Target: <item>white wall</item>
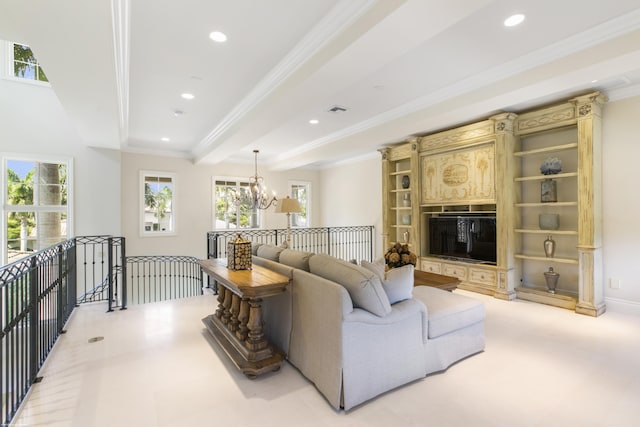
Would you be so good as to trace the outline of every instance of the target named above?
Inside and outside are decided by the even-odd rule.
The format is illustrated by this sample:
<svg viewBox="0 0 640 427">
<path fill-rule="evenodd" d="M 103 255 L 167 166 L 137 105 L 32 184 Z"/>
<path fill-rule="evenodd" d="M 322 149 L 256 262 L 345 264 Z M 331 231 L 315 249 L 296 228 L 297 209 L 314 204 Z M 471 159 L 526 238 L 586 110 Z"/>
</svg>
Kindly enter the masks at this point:
<svg viewBox="0 0 640 427">
<path fill-rule="evenodd" d="M 377 152 L 372 157 L 365 160 L 349 162 L 342 165 L 322 170 L 321 175 L 321 221 L 323 226 L 350 226 L 373 225 L 375 241 L 374 258 L 382 255 L 384 251 L 382 247 L 382 180 L 381 157 Z"/>
<path fill-rule="evenodd" d="M 0 152 L 44 156 L 72 158 L 74 167 L 74 235 L 120 234 L 120 153 L 116 151 L 86 147 L 73 127 L 53 91 L 50 87 L 21 83 L 10 80 L 0 79 Z"/>
<path fill-rule="evenodd" d="M 640 312 L 640 197 L 637 189 L 640 179 L 640 137 L 638 132 L 640 113 L 640 96 L 606 104 L 603 113 L 603 264 L 606 303 L 609 309 L 627 309 Z M 620 280 L 620 289 L 613 289 L 609 287 L 610 278 Z"/>
<path fill-rule="evenodd" d="M 130 153 L 122 153 L 122 233 L 126 239 L 127 255 L 188 255 L 200 258 L 206 257 L 206 232 L 213 230 L 213 176 L 222 176 L 246 178 L 254 174 L 254 164 L 244 164 L 194 165 L 190 160 Z M 139 226 L 140 189 L 139 175 L 141 170 L 147 170 L 176 173 L 176 236 L 166 236 L 140 237 Z M 258 171 L 270 189 L 276 191 L 278 197 L 288 194 L 288 180 L 311 181 L 312 208 L 322 205 L 319 201 L 319 172 L 301 169 L 283 172 L 270 172 L 262 167 L 258 161 Z M 263 228 L 286 228 L 286 214 L 276 214 L 273 206 L 265 212 Z M 320 226 L 319 215 L 312 214 L 312 227 Z"/>
</svg>

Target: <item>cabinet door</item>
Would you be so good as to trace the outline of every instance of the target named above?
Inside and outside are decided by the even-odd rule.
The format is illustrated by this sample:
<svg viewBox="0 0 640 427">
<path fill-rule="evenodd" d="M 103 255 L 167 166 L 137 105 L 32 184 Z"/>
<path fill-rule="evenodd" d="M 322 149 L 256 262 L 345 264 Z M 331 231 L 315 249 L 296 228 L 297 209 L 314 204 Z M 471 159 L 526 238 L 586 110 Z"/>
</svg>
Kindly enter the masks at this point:
<svg viewBox="0 0 640 427">
<path fill-rule="evenodd" d="M 472 282 L 489 285 L 495 285 L 497 281 L 497 276 L 495 271 L 482 269 L 474 267 L 471 267 L 469 270 L 470 281 Z"/>
<path fill-rule="evenodd" d="M 424 271 L 439 274 L 441 273 L 441 264 L 438 262 L 427 261 L 423 260 L 422 262 L 421 260 L 421 270 Z"/>
<path fill-rule="evenodd" d="M 466 267 L 460 265 L 443 263 L 443 270 L 442 274 L 449 276 L 456 277 L 459 279 L 464 281 L 467 280 L 468 275 L 468 271 Z"/>
</svg>

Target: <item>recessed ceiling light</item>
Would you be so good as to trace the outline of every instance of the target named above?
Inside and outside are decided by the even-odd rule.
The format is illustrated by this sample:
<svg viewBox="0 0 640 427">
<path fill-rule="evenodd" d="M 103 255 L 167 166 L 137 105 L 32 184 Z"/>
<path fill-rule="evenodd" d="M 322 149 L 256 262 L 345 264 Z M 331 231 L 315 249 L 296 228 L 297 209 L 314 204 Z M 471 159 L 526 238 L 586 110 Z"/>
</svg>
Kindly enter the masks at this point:
<svg viewBox="0 0 640 427">
<path fill-rule="evenodd" d="M 181 97 L 185 99 L 190 100 L 194 99 L 195 96 L 193 94 L 189 93 L 184 93 L 180 95 L 182 96 Z"/>
<path fill-rule="evenodd" d="M 170 140 L 171 139 L 167 137 L 163 137 L 162 136 L 161 141 L 165 142 L 169 142 Z"/>
<path fill-rule="evenodd" d="M 312 124 L 318 124 L 319 122 L 320 121 L 316 119 L 313 119 L 309 120 L 309 123 Z"/>
<path fill-rule="evenodd" d="M 214 41 L 220 43 L 226 42 L 227 40 L 227 35 L 219 31 L 214 31 L 209 34 L 209 37 Z"/>
<path fill-rule="evenodd" d="M 595 83 L 599 81 L 596 79 L 595 79 L 591 81 L 591 83 Z"/>
<path fill-rule="evenodd" d="M 524 21 L 525 17 L 525 15 L 521 14 L 515 14 L 505 19 L 504 24 L 504 26 L 508 27 L 512 27 L 516 26 L 520 24 Z"/>
</svg>

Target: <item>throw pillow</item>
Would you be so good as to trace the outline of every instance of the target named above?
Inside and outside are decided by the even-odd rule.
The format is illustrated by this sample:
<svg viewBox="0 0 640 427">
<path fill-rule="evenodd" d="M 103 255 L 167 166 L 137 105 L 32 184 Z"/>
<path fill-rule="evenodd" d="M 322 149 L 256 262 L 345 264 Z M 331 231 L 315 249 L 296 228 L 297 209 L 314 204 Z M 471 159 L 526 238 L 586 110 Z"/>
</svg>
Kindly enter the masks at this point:
<svg viewBox="0 0 640 427">
<path fill-rule="evenodd" d="M 387 296 L 383 288 L 379 277 L 364 268 L 325 254 L 320 254 L 310 257 L 309 264 L 311 273 L 335 282 L 343 286 L 348 292 L 352 300 L 354 306 L 364 309 L 380 317 L 384 317 L 391 312 L 391 307 Z"/>
<path fill-rule="evenodd" d="M 393 268 L 386 272 L 385 278 L 382 283 L 383 289 L 384 289 L 391 304 L 408 299 L 412 298 L 412 293 L 414 286 L 414 266 L 410 264 L 397 268 Z"/>
<path fill-rule="evenodd" d="M 385 280 L 385 266 L 386 266 L 384 258 L 379 258 L 371 262 L 362 259 L 360 265 L 365 268 L 377 275 L 381 280 Z"/>
</svg>

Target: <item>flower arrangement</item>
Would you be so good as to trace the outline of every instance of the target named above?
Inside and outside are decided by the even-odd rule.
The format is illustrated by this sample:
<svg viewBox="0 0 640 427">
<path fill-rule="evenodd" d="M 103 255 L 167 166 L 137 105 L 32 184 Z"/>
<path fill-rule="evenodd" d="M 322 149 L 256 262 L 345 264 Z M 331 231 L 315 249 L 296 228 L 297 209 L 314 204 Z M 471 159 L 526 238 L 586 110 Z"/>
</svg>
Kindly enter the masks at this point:
<svg viewBox="0 0 640 427">
<path fill-rule="evenodd" d="M 384 256 L 385 262 L 389 268 L 394 268 L 399 267 L 410 264 L 416 266 L 417 258 L 415 254 L 409 251 L 409 248 L 407 244 L 396 243 L 386 252 Z"/>
</svg>

